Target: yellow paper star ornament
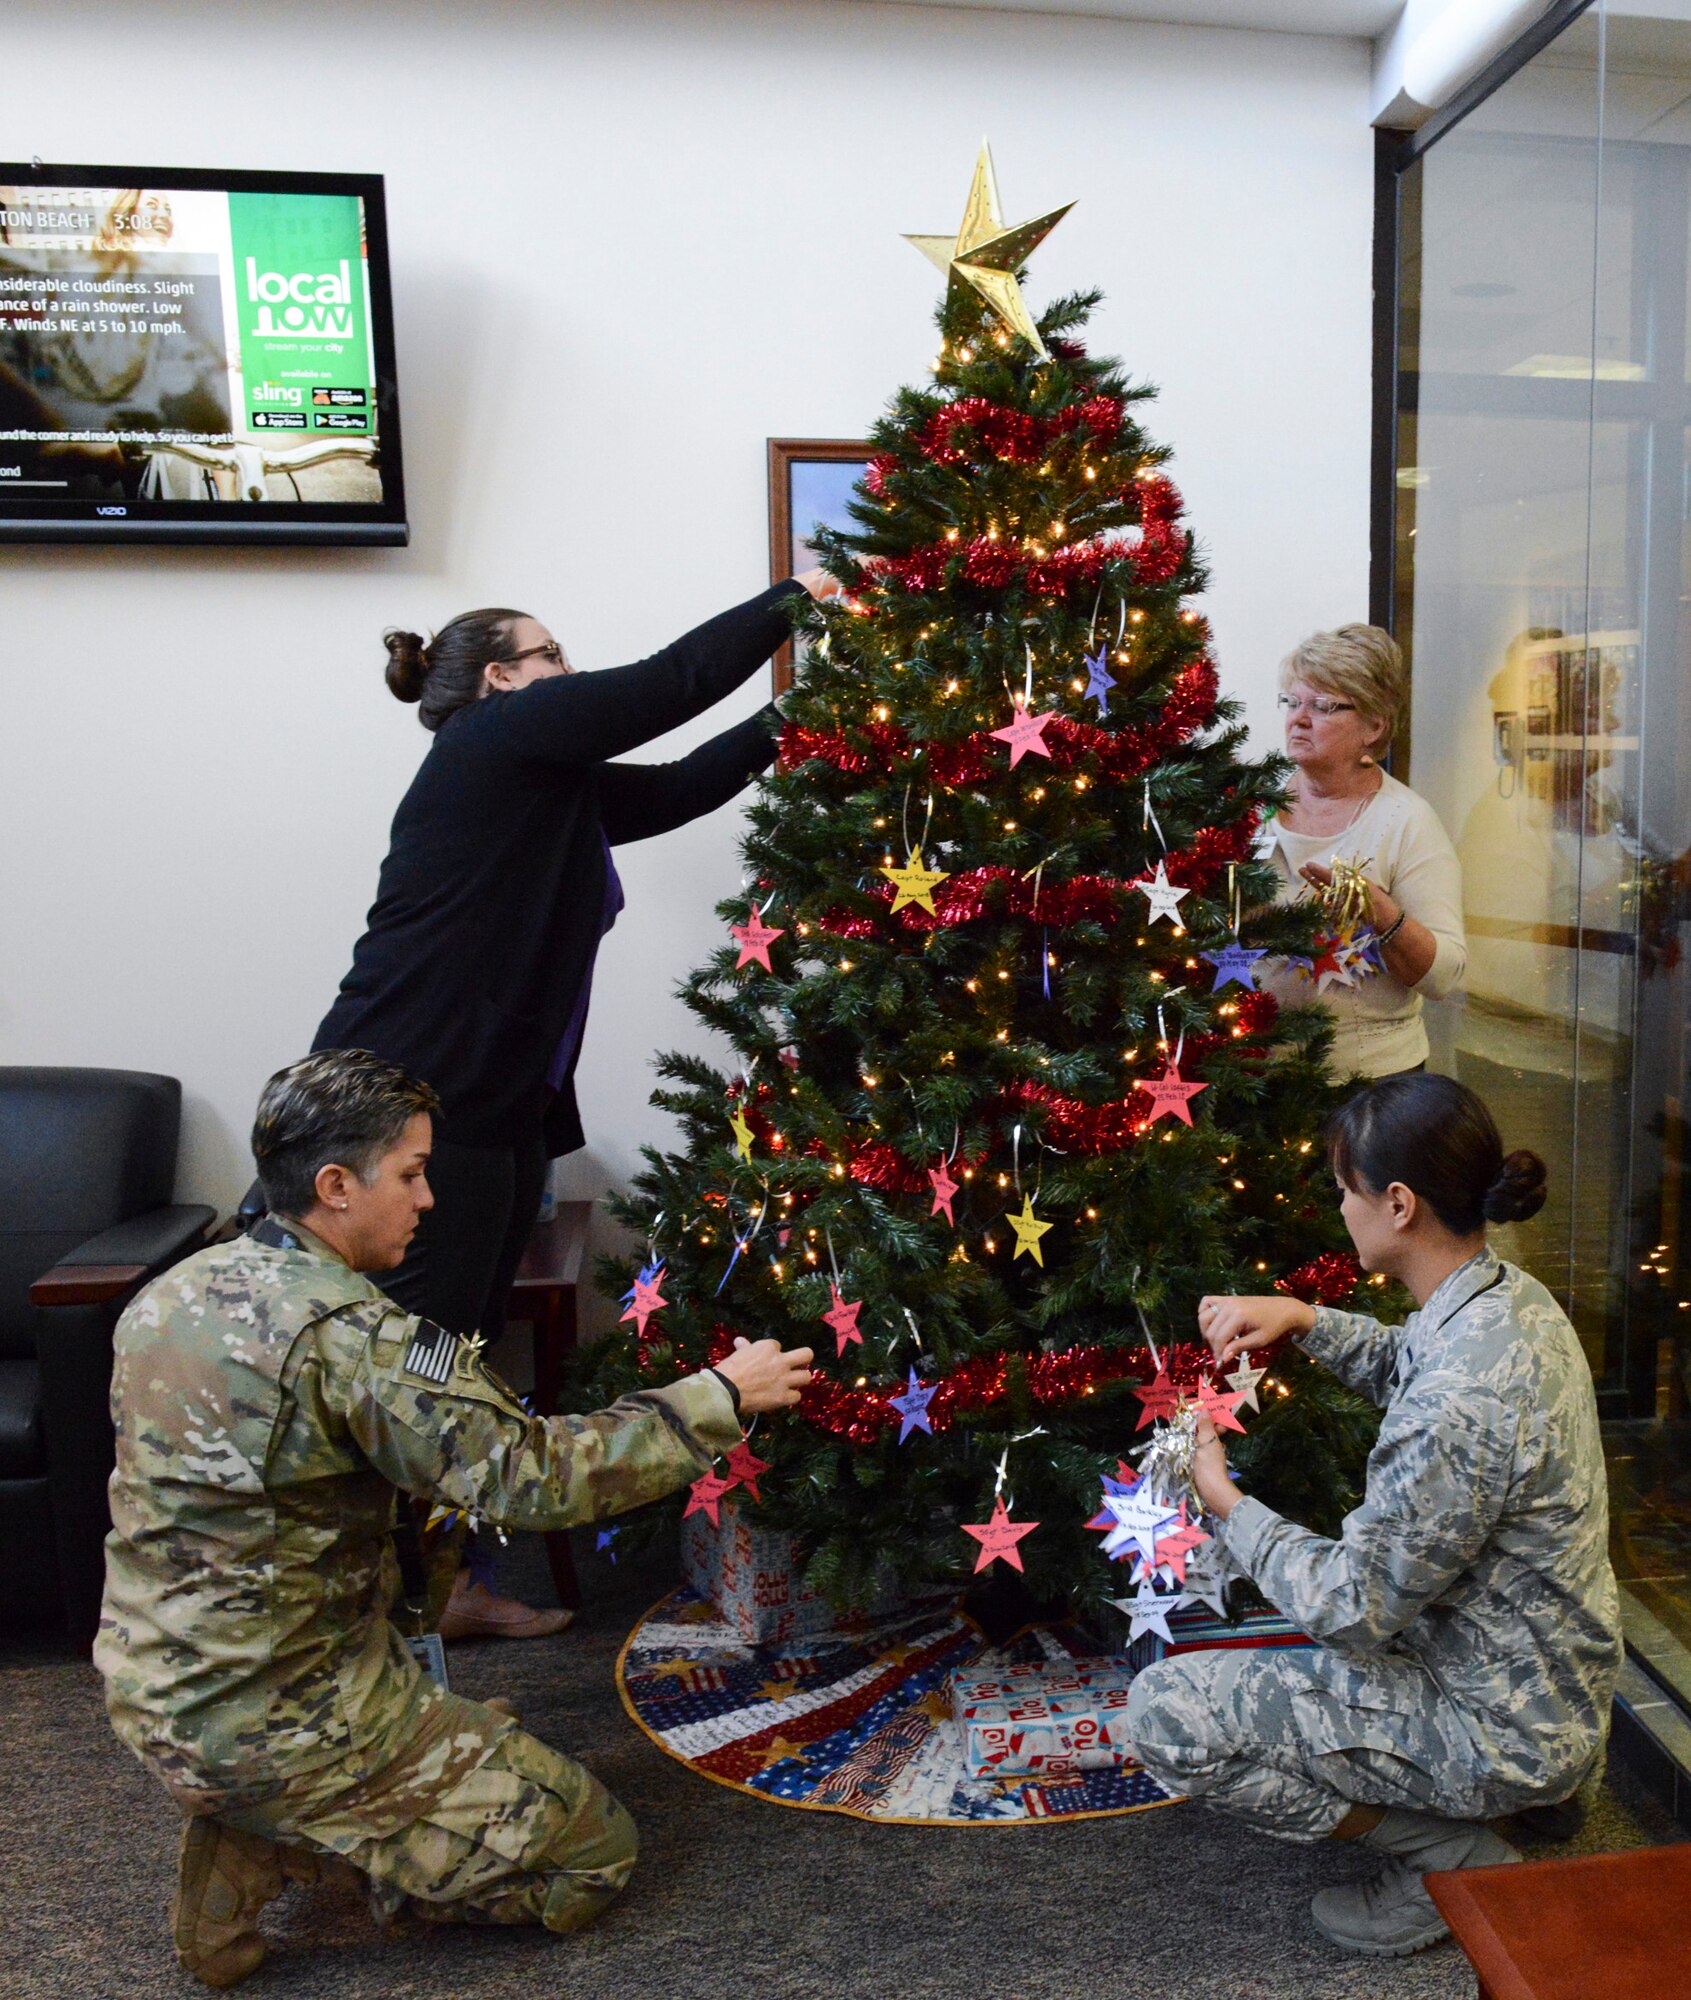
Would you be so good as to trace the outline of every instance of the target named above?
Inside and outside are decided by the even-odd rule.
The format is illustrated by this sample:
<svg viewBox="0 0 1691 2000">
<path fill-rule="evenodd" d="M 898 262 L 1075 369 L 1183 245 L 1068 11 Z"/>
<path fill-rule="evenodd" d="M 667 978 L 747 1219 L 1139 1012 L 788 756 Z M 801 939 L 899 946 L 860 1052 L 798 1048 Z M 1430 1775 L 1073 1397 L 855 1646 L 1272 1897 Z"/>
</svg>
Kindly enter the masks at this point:
<svg viewBox="0 0 1691 2000">
<path fill-rule="evenodd" d="M 1042 360 L 1051 358 L 1022 298 L 1016 272 L 1074 204 L 1070 204 L 1008 229 L 1004 225 L 990 148 L 983 140 L 962 222 L 955 238 L 910 234 L 906 237 L 948 277 L 948 309 L 963 290 L 971 290 L 983 299 L 1009 331 L 1024 338 Z"/>
<path fill-rule="evenodd" d="M 745 1161 L 750 1162 L 753 1137 L 753 1132 L 742 1108 L 737 1107 L 733 1116 L 729 1122 L 734 1135 L 738 1152 Z"/>
<path fill-rule="evenodd" d="M 1024 1206 L 1020 1214 L 1007 1213 L 1006 1217 L 1016 1235 L 1016 1245 L 1012 1260 L 1027 1253 L 1042 1267 L 1044 1263 L 1039 1239 L 1054 1225 L 1038 1220 L 1033 1210 L 1031 1195 L 1024 1194 Z"/>
<path fill-rule="evenodd" d="M 879 871 L 891 881 L 896 892 L 890 911 L 895 913 L 909 903 L 915 903 L 931 914 L 938 915 L 932 899 L 932 892 L 939 882 L 948 879 L 945 871 L 937 871 L 925 867 L 921 850 L 918 846 L 911 852 L 904 868 L 895 868 L 889 864 L 882 865 Z"/>
</svg>

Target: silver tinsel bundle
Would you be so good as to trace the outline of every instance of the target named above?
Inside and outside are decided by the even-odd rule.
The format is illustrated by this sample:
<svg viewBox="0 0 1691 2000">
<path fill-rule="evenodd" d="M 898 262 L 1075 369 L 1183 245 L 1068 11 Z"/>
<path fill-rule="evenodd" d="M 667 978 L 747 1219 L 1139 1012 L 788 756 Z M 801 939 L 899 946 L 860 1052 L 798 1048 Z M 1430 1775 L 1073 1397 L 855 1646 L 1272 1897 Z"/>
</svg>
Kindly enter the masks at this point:
<svg viewBox="0 0 1691 2000">
<path fill-rule="evenodd" d="M 1202 1510 L 1193 1483 L 1192 1470 L 1197 1441 L 1198 1407 L 1192 1402 L 1183 1402 L 1169 1420 L 1157 1425 L 1150 1441 L 1136 1453 L 1139 1470 L 1151 1493 L 1173 1506 L 1186 1500 L 1195 1515 Z"/>
</svg>

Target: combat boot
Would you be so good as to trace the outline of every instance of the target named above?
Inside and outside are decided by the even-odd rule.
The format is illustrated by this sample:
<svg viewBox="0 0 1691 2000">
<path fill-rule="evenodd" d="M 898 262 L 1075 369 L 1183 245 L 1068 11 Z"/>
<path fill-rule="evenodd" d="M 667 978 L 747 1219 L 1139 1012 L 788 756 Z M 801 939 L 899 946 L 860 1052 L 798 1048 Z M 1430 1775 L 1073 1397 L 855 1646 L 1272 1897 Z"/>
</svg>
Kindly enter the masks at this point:
<svg viewBox="0 0 1691 2000">
<path fill-rule="evenodd" d="M 1605 1759 L 1601 1754 L 1575 1792 L 1563 1800 L 1549 1804 L 1522 1808 L 1496 1825 L 1505 1838 L 1534 1843 L 1561 1843 L 1574 1839 L 1581 1831 L 1601 1792 L 1605 1771 Z"/>
<path fill-rule="evenodd" d="M 179 1862 L 178 1888 L 169 1913 L 180 1966 L 209 1986 L 227 1989 L 249 1976 L 264 1961 L 266 1946 L 257 1929 L 257 1917 L 265 1905 L 279 1896 L 289 1880 L 314 1882 L 320 1873 L 311 1854 L 281 1848 L 264 1838 L 230 1829 L 214 1819 L 193 1816 L 184 1826 Z"/>
<path fill-rule="evenodd" d="M 1429 1872 L 1510 1864 L 1522 1860 L 1518 1851 L 1483 1825 L 1393 1808 L 1361 1840 L 1391 1857 L 1383 1873 L 1367 1881 L 1321 1891 L 1311 1900 L 1311 1917 L 1318 1931 L 1347 1950 L 1378 1957 L 1405 1957 L 1442 1941 L 1449 1929 L 1424 1886 L 1422 1877 Z"/>
</svg>

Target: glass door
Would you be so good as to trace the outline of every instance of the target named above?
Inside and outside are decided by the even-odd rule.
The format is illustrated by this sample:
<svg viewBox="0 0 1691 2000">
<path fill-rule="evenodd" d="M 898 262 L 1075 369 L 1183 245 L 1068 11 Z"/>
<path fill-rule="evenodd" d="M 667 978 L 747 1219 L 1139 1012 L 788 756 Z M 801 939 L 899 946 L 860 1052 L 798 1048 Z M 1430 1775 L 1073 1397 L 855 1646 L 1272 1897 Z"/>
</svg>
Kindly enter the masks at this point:
<svg viewBox="0 0 1691 2000">
<path fill-rule="evenodd" d="M 1433 1012 L 1434 1065 L 1462 1077 L 1492 1105 L 1508 1143 L 1531 1145 L 1551 1164 L 1551 1199 L 1538 1218 L 1500 1236 L 1499 1248 L 1542 1278 L 1567 1306 L 1594 1370 L 1610 1462 L 1614 1560 L 1626 1591 L 1630 1635 L 1669 1662 L 1691 1698 L 1691 1247 L 1684 1212 L 1688 916 L 1691 912 L 1691 682 L 1688 678 L 1688 246 L 1691 242 L 1691 23 L 1636 18 L 1596 5 L 1400 175 L 1395 623 L 1414 672 L 1409 780 L 1438 810 L 1463 862 L 1469 957 L 1465 994 Z"/>
</svg>

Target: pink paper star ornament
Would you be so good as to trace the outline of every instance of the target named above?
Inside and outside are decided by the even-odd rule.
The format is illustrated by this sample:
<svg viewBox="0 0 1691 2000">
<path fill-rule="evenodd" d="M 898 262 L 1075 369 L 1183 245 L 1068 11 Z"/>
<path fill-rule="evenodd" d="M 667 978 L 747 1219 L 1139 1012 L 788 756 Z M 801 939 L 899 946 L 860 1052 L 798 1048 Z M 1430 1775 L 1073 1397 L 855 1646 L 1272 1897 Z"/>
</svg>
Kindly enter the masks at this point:
<svg viewBox="0 0 1691 2000">
<path fill-rule="evenodd" d="M 1024 1570 L 1018 1547 L 1018 1542 L 1038 1526 L 1038 1521 L 1021 1524 L 1012 1522 L 1002 1497 L 996 1499 L 991 1519 L 985 1524 L 964 1525 L 963 1532 L 980 1542 L 980 1553 L 975 1566 L 975 1574 L 1000 1559 L 1019 1571 Z"/>
<path fill-rule="evenodd" d="M 837 1285 L 831 1285 L 831 1305 L 821 1317 L 835 1333 L 837 1344 L 837 1356 L 843 1354 L 848 1343 L 862 1344 L 862 1336 L 857 1323 L 862 1306 L 862 1301 L 846 1302 Z"/>
<path fill-rule="evenodd" d="M 1177 1067 L 1170 1061 L 1161 1077 L 1153 1080 L 1136 1079 L 1136 1087 L 1146 1091 L 1152 1100 L 1146 1124 L 1154 1124 L 1159 1117 L 1167 1116 L 1191 1126 L 1190 1099 L 1209 1086 L 1202 1083 L 1190 1083 L 1183 1080 Z"/>
<path fill-rule="evenodd" d="M 1051 751 L 1043 736 L 1044 727 L 1057 718 L 1053 710 L 1036 715 L 1018 702 L 1009 726 L 990 732 L 994 739 L 1004 741 L 1010 749 L 1012 770 L 1026 754 L 1037 754 L 1050 759 Z"/>
<path fill-rule="evenodd" d="M 783 928 L 765 925 L 760 912 L 753 910 L 746 924 L 730 926 L 731 934 L 741 947 L 735 969 L 742 969 L 755 960 L 766 970 L 773 970 L 769 955 L 769 945 L 785 932 Z"/>
</svg>

